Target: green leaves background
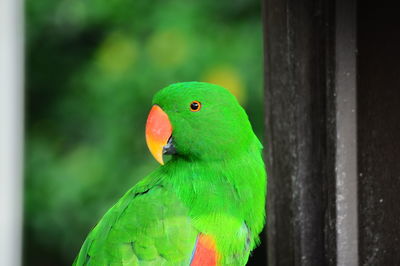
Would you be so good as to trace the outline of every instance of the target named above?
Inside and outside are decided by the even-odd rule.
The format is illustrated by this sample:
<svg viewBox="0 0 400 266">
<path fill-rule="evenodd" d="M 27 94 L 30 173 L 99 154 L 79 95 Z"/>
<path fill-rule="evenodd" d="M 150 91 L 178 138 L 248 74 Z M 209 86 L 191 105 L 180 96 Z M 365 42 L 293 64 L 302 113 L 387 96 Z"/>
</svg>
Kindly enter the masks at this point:
<svg viewBox="0 0 400 266">
<path fill-rule="evenodd" d="M 140 0 L 26 0 L 26 68 L 27 80 L 26 119 L 25 239 L 24 244 L 26 265 L 70 265 L 88 232 L 109 207 L 140 179 L 158 166 L 147 150 L 144 137 L 144 127 L 153 94 L 170 83 L 195 80 L 212 82 L 229 88 L 246 108 L 256 132 L 261 136 L 263 128 L 262 59 L 261 15 L 259 1 L 251 0 L 218 1 L 172 0 L 156 1 Z"/>
</svg>

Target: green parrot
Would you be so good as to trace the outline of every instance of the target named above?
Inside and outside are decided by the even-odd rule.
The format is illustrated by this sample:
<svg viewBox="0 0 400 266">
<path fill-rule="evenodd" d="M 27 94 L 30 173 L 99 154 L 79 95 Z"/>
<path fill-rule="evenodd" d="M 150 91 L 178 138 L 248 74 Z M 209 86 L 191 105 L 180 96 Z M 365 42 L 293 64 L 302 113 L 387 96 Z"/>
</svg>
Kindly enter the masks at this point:
<svg viewBox="0 0 400 266">
<path fill-rule="evenodd" d="M 142 180 L 127 192 L 105 215 L 89 234 L 75 260 L 74 265 L 245 265 L 251 252 L 259 243 L 259 235 L 265 222 L 266 173 L 261 153 L 262 145 L 254 133 L 245 111 L 229 91 L 219 86 L 200 82 L 185 82 L 173 84 L 159 91 L 153 98 L 153 105 L 146 124 L 146 141 L 150 151 L 161 166 Z M 169 161 L 164 164 L 163 155 L 172 155 Z"/>
</svg>

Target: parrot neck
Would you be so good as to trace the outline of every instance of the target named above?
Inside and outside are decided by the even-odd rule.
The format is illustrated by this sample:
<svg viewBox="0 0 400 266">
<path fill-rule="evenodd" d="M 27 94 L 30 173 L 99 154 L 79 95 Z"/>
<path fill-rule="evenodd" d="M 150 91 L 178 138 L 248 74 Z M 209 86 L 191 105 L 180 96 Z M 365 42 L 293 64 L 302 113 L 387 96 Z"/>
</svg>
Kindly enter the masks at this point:
<svg viewBox="0 0 400 266">
<path fill-rule="evenodd" d="M 176 193 L 183 203 L 187 206 L 192 217 L 197 217 L 207 214 L 222 214 L 244 220 L 251 230 L 257 230 L 263 226 L 264 214 L 266 183 L 266 175 L 263 161 L 261 155 L 260 143 L 256 143 L 240 155 L 220 161 L 190 161 L 177 157 L 172 159 L 164 166 L 159 168 L 162 179 L 162 183 L 171 187 Z"/>
</svg>

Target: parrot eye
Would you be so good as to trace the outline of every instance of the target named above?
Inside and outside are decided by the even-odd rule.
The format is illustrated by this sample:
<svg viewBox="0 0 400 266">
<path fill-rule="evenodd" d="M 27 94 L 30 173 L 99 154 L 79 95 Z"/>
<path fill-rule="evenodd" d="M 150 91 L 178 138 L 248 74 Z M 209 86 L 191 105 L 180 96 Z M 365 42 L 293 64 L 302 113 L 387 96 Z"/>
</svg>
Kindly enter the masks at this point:
<svg viewBox="0 0 400 266">
<path fill-rule="evenodd" d="M 200 110 L 201 108 L 201 103 L 197 101 L 193 101 L 190 105 L 190 109 L 192 112 L 196 112 Z"/>
</svg>

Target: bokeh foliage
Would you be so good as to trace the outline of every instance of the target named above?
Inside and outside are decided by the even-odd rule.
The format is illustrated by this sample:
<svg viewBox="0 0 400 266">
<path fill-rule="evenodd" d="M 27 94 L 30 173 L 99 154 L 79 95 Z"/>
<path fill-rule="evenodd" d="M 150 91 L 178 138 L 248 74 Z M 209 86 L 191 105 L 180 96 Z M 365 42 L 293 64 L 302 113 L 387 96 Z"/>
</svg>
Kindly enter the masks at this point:
<svg viewBox="0 0 400 266">
<path fill-rule="evenodd" d="M 262 113 L 262 45 L 259 1 L 253 0 L 216 1 L 212 0 L 166 0 L 160 1 L 133 0 L 26 0 L 27 96 L 25 210 L 25 265 L 70 265 L 88 232 L 109 207 L 140 179 L 158 166 L 145 147 L 144 126 L 154 92 L 174 82 L 198 80 L 212 82 L 229 88 L 246 108 L 258 135 L 262 135 L 263 124 Z"/>
</svg>

